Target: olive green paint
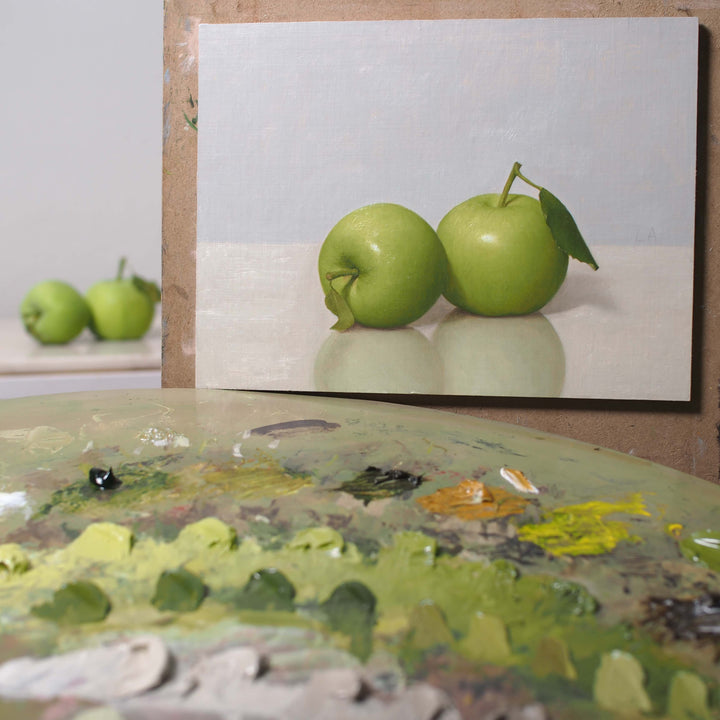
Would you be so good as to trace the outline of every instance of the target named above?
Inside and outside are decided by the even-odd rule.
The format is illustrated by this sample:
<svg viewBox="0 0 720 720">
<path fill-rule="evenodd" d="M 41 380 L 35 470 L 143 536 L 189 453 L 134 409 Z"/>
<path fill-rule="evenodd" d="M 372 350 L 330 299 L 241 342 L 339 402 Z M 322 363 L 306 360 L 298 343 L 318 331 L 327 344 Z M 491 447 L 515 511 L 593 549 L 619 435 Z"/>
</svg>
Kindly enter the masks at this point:
<svg viewBox="0 0 720 720">
<path fill-rule="evenodd" d="M 460 651 L 467 657 L 477 662 L 483 663 L 506 664 L 511 658 L 512 652 L 508 637 L 507 627 L 500 617 L 479 612 L 472 615 L 467 635 L 459 644 Z"/>
<path fill-rule="evenodd" d="M 354 478 L 341 484 L 340 490 L 349 494 L 367 505 L 372 501 L 402 495 L 409 494 L 423 483 L 422 478 L 402 471 L 387 471 L 374 467 L 369 467 Z"/>
<path fill-rule="evenodd" d="M 554 674 L 569 680 L 577 680 L 577 671 L 571 660 L 569 648 L 563 639 L 551 636 L 545 636 L 539 641 L 532 664 L 533 671 L 539 678 Z"/>
<path fill-rule="evenodd" d="M 605 709 L 624 715 L 632 715 L 640 712 L 645 713 L 652 711 L 652 704 L 645 689 L 645 674 L 642 666 L 634 656 L 622 650 L 615 650 L 602 655 L 601 662 L 595 677 L 594 696 L 598 704 Z"/>
<path fill-rule="evenodd" d="M 296 592 L 294 587 L 282 572 L 278 571 L 274 568 L 264 568 L 256 571 L 252 574 L 240 593 L 235 598 L 235 606 L 244 609 L 262 611 L 293 611 Z"/>
<path fill-rule="evenodd" d="M 206 623 L 227 622 L 279 627 L 288 625 L 322 631 L 330 645 L 348 650 L 364 661 L 376 652 L 390 652 L 408 667 L 422 668 L 426 658 L 438 652 L 460 656 L 468 663 L 501 665 L 524 673 L 524 681 L 550 695 L 563 696 L 570 682 L 579 701 L 610 704 L 608 686 L 624 675 L 621 688 L 641 708 L 651 696 L 658 707 L 665 707 L 671 676 L 686 668 L 680 661 L 657 655 L 657 645 L 639 629 L 602 625 L 595 598 L 580 584 L 546 575 L 526 575 L 506 559 L 469 558 L 440 552 L 436 539 L 417 532 L 396 533 L 391 544 L 367 557 L 332 527 L 303 529 L 281 546 L 268 546 L 249 536 L 237 544 L 233 528 L 217 518 L 187 525 L 173 541 L 160 541 L 101 525 L 99 530 L 91 525 L 65 549 L 26 553 L 32 566 L 23 574 L 9 575 L 0 586 L 0 601 L 13 612 L 12 632 L 17 638 L 37 634 L 37 623 L 51 619 L 59 623 L 56 643 L 68 643 L 62 623 L 102 619 L 113 603 L 109 620 L 115 630 L 194 633 Z M 41 604 L 61 584 L 93 585 L 106 600 L 95 604 L 83 599 L 93 593 L 59 592 L 51 603 Z M 81 538 L 104 538 L 112 551 L 99 554 L 78 552 Z M 630 643 L 633 649 L 633 660 L 615 659 L 614 650 Z M 87 640 L 103 626 L 88 625 L 73 641 Z M 170 622 L 159 623 L 158 612 L 175 612 Z M 647 670 L 648 684 L 637 680 Z"/>
<path fill-rule="evenodd" d="M 154 595 L 151 602 L 159 611 L 190 612 L 196 610 L 204 600 L 206 589 L 201 579 L 187 570 L 181 569 L 164 571 L 159 577 Z"/>
<path fill-rule="evenodd" d="M 692 561 L 717 572 L 720 571 L 720 532 L 708 530 L 704 532 L 697 532 L 693 533 L 688 537 L 680 541 L 679 546 L 683 556 Z"/>
<path fill-rule="evenodd" d="M 334 631 L 346 636 L 350 639 L 349 651 L 363 661 L 368 660 L 373 648 L 372 628 L 376 621 L 376 610 L 377 600 L 373 593 L 367 586 L 360 582 L 351 580 L 336 587 L 328 598 L 321 606 L 321 610 L 330 628 Z"/>
<path fill-rule="evenodd" d="M 38 617 L 66 624 L 75 624 L 99 622 L 105 619 L 110 610 L 110 601 L 100 588 L 92 582 L 78 581 L 66 585 L 55 592 L 51 601 L 31 607 L 31 612 Z"/>
<path fill-rule="evenodd" d="M 667 713 L 674 720 L 711 720 L 711 714 L 708 705 L 708 690 L 706 685 L 700 677 L 693 673 L 685 671 L 680 671 L 674 675 L 670 686 Z"/>
<path fill-rule="evenodd" d="M 30 567 L 30 561 L 27 555 L 21 546 L 15 543 L 7 543 L 0 545 L 0 581 L 2 581 L 3 576 L 20 575 L 28 571 Z"/>
</svg>

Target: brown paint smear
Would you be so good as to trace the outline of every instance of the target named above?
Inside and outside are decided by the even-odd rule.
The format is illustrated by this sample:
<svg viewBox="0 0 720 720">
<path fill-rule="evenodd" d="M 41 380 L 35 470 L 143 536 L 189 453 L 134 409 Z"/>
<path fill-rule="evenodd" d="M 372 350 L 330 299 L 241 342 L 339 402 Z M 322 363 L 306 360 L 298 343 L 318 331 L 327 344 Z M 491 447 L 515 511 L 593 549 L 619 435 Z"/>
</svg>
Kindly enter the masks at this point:
<svg viewBox="0 0 720 720">
<path fill-rule="evenodd" d="M 530 500 L 520 497 L 500 488 L 490 487 L 479 481 L 467 479 L 453 487 L 442 488 L 430 495 L 422 497 L 417 500 L 426 510 L 433 513 L 449 515 L 454 515 L 464 520 L 489 519 L 523 513 Z"/>
</svg>

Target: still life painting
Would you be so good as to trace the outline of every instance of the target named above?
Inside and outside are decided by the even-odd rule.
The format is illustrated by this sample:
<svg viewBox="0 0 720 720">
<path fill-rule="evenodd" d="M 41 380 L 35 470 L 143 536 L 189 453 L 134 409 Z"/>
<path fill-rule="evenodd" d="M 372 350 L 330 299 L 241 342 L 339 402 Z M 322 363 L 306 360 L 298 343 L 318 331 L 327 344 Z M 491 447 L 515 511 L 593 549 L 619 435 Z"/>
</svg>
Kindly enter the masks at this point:
<svg viewBox="0 0 720 720">
<path fill-rule="evenodd" d="M 515 426 L 385 402 L 259 392 L 167 389 L 67 394 L 51 405 L 44 397 L 8 401 L 0 407 L 0 473 L 0 716 L 5 720 L 455 720 L 713 720 L 720 710 L 720 487 L 629 455 Z"/>
<path fill-rule="evenodd" d="M 200 25 L 199 36 L 197 221 L 196 382 L 197 387 L 285 391 L 664 400 L 690 400 L 695 217 L 698 26 L 695 18 L 366 21 Z"/>
</svg>

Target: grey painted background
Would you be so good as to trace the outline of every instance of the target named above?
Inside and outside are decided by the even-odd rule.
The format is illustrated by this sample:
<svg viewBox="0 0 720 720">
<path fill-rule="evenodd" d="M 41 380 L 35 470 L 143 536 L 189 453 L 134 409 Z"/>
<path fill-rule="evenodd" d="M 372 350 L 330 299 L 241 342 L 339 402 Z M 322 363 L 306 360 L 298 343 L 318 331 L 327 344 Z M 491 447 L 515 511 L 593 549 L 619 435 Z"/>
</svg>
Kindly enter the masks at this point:
<svg viewBox="0 0 720 720">
<path fill-rule="evenodd" d="M 408 205 L 434 226 L 451 207 L 475 194 L 500 191 L 514 161 L 520 161 L 528 177 L 558 195 L 569 206 L 590 244 L 693 245 L 696 134 L 697 22 L 696 18 L 620 18 L 602 19 L 427 21 L 205 25 L 200 27 L 200 126 L 198 169 L 199 242 L 320 243 L 334 223 L 354 208 L 380 200 Z M 512 191 L 533 194 L 532 188 L 517 182 Z"/>
</svg>

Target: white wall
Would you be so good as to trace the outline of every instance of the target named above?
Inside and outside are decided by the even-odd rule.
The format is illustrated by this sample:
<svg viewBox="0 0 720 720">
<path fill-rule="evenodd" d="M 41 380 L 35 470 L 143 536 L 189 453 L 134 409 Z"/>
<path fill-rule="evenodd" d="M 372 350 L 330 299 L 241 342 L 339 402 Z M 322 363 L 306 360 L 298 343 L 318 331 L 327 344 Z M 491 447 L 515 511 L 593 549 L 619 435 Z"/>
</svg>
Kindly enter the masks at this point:
<svg viewBox="0 0 720 720">
<path fill-rule="evenodd" d="M 127 256 L 130 269 L 159 282 L 161 250 L 162 36 L 163 0 L 124 0 L 120 3 L 103 0 L 1 0 L 0 5 L 0 244 L 0 317 L 14 315 L 23 296 L 34 283 L 51 277 L 66 280 L 84 292 L 94 281 L 114 276 L 119 256 Z"/>
</svg>

